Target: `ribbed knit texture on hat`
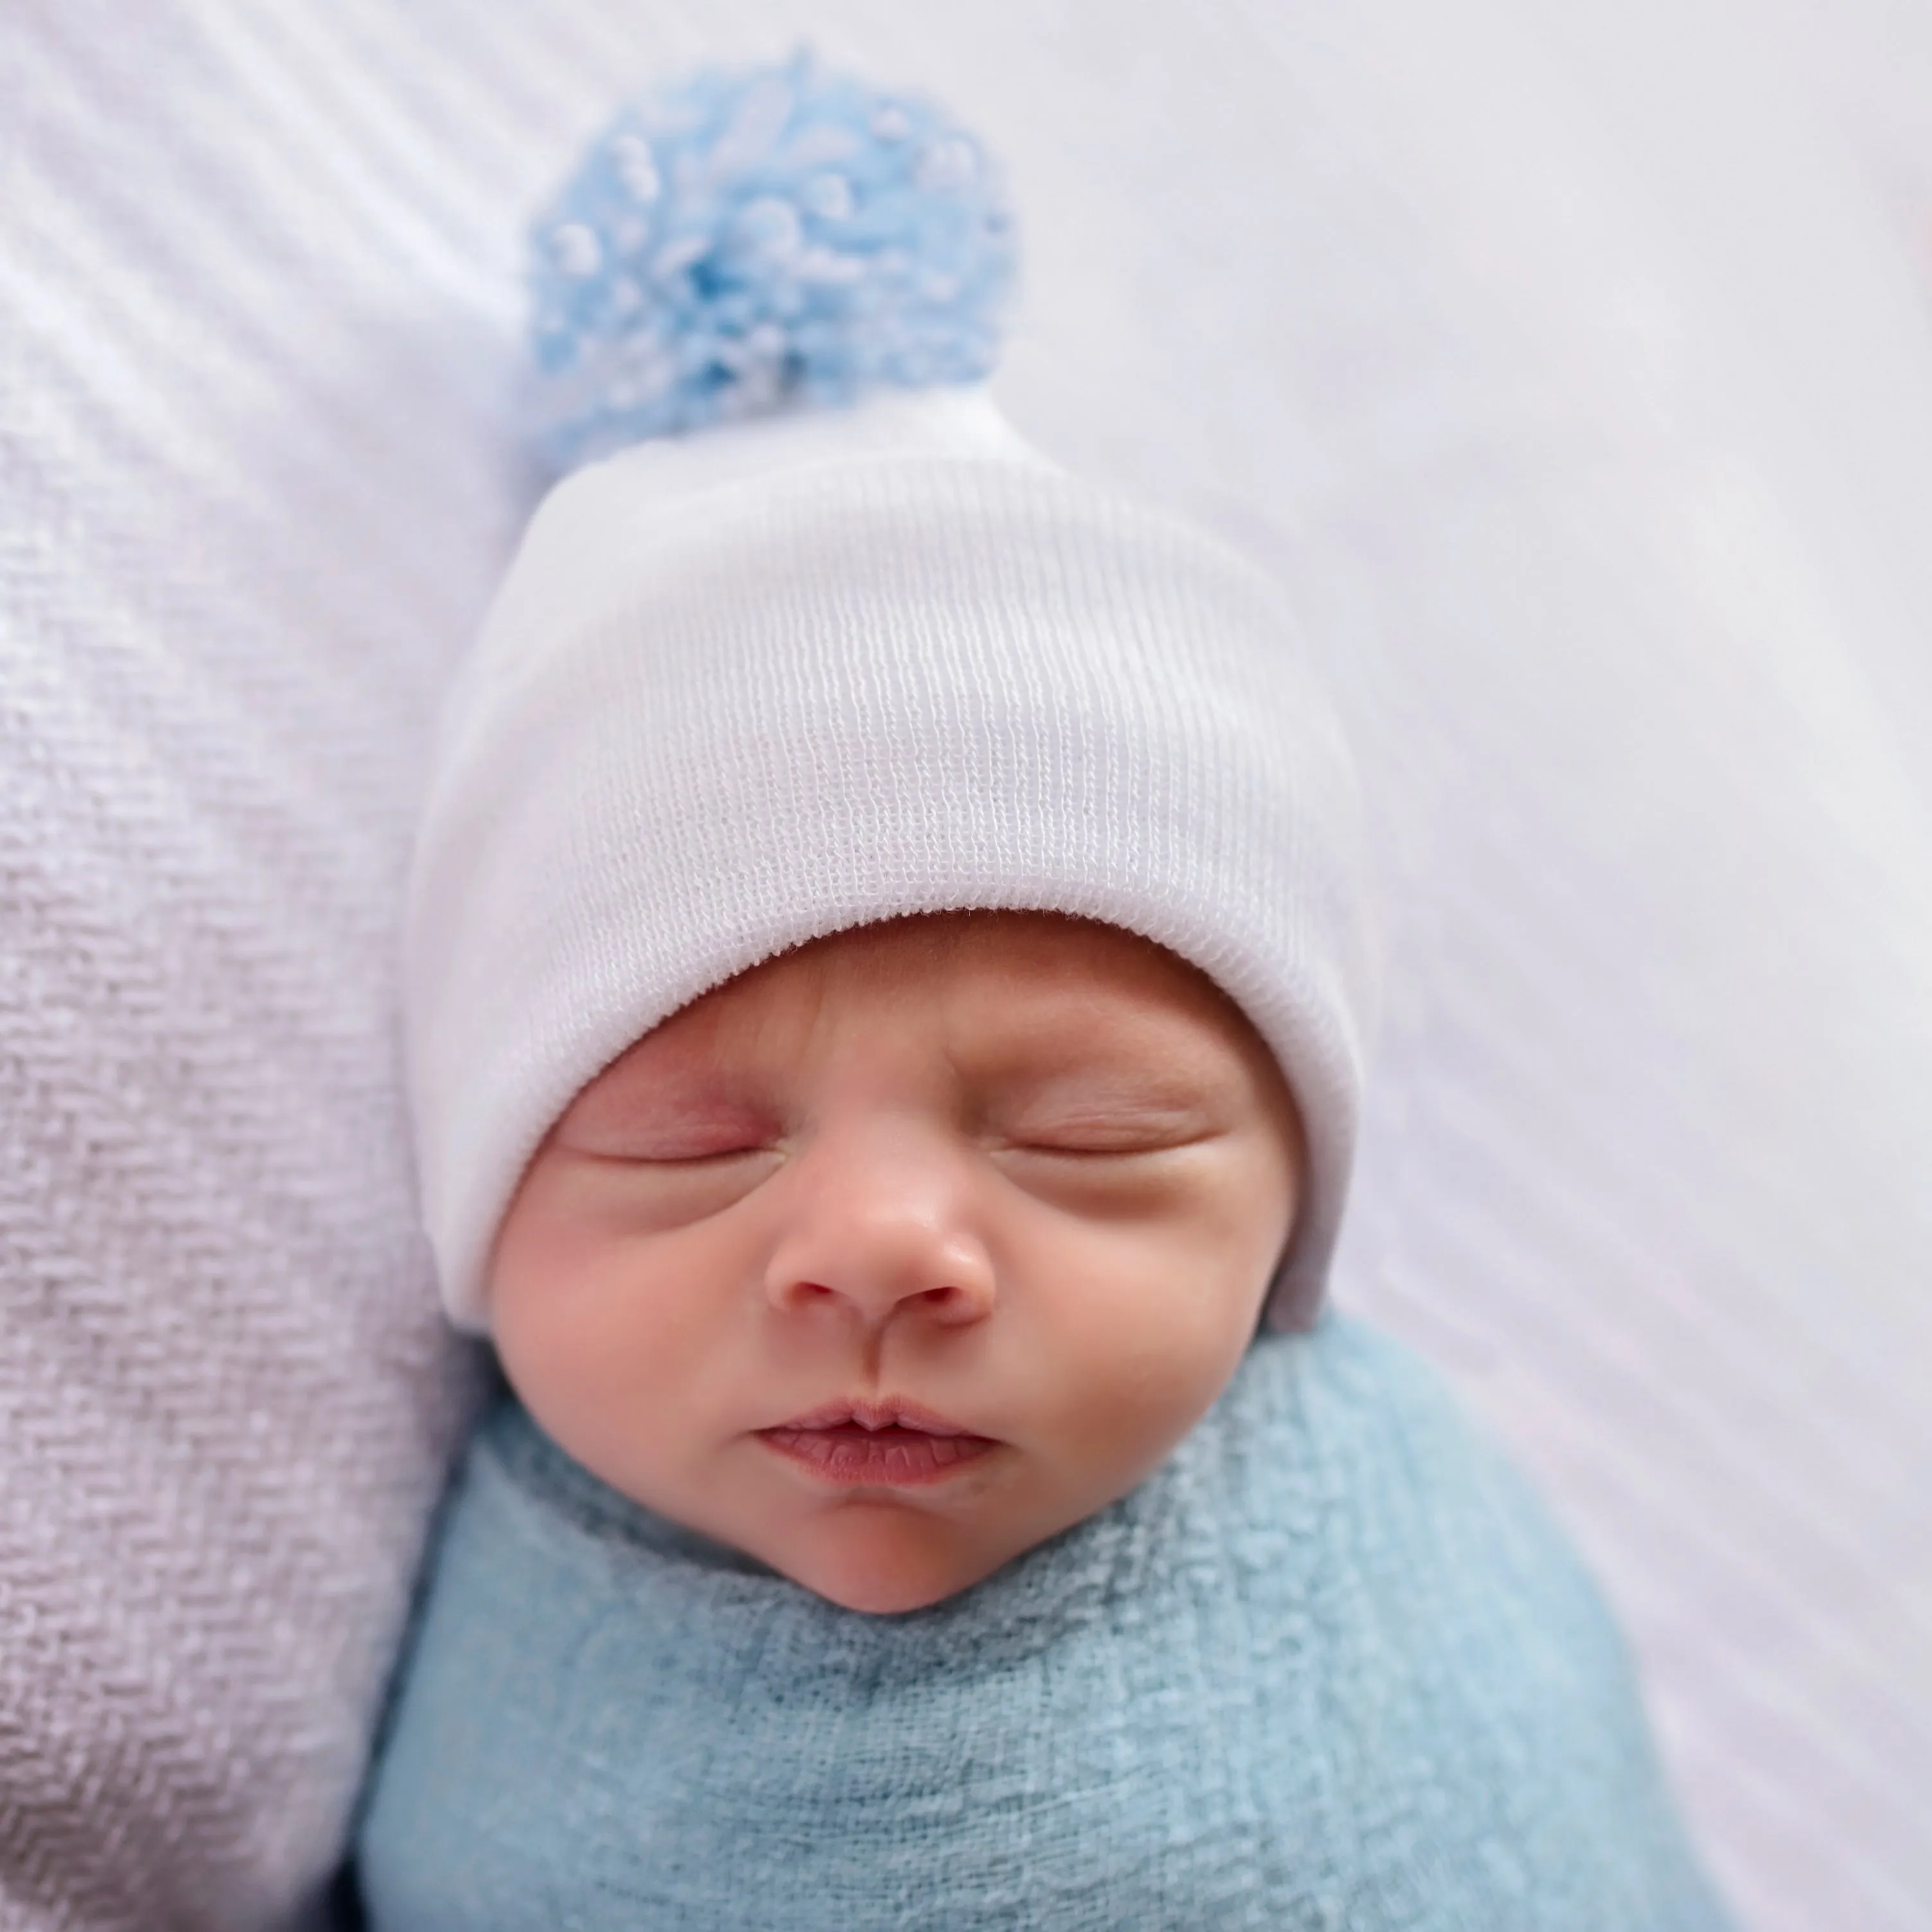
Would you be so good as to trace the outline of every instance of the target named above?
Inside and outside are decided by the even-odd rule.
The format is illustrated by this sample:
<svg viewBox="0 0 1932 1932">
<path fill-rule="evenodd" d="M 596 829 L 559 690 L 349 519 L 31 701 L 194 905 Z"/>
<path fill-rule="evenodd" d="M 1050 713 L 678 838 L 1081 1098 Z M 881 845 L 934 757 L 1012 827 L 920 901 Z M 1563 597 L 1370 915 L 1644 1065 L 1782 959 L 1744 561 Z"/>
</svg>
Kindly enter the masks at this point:
<svg viewBox="0 0 1932 1932">
<path fill-rule="evenodd" d="M 581 1085 L 658 1021 L 742 970 L 815 937 L 897 916 L 973 908 L 1059 910 L 1136 931 L 1200 967 L 1240 1005 L 1280 1059 L 1302 1114 L 1310 1160 L 1304 1201 L 1269 1312 L 1276 1325 L 1299 1325 L 1318 1304 L 1355 1135 L 1372 971 L 1354 780 L 1337 722 L 1299 659 L 1292 620 L 1274 586 L 1228 549 L 1167 518 L 1126 506 L 1011 446 L 980 398 L 937 395 L 628 452 L 568 478 L 539 510 L 447 711 L 413 877 L 406 973 L 410 1070 L 425 1210 L 452 1318 L 484 1327 L 483 1282 L 495 1228 L 533 1149 Z"/>
</svg>

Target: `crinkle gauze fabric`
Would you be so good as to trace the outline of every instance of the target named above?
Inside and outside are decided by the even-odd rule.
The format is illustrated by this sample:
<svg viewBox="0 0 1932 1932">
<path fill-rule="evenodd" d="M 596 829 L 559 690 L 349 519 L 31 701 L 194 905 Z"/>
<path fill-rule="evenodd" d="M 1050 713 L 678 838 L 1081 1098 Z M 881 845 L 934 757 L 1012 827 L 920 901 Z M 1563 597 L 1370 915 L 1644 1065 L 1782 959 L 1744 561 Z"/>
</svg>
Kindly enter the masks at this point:
<svg viewBox="0 0 1932 1932">
<path fill-rule="evenodd" d="M 454 1496 L 360 1836 L 360 1872 L 376 1932 L 1718 1932 L 1724 1922 L 1688 1852 L 1658 1774 L 1623 1646 L 1591 1582 L 1532 1493 L 1408 1353 L 1360 1323 L 1330 1313 L 1309 1335 L 1264 1335 L 1216 1408 L 1160 1470 L 1126 1498 L 950 1601 L 898 1617 L 853 1613 L 629 1503 L 562 1455 L 506 1394 L 477 1438 Z"/>
</svg>

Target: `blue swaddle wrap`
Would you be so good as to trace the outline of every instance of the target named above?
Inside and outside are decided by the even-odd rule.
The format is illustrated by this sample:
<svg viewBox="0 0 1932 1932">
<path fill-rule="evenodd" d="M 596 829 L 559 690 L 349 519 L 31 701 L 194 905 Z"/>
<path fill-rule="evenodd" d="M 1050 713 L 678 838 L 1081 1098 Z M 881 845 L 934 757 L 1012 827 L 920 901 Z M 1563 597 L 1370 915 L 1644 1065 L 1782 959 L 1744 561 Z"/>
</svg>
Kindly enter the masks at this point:
<svg viewBox="0 0 1932 1932">
<path fill-rule="evenodd" d="M 1532 1494 L 1414 1358 L 1360 1323 L 1329 1315 L 1311 1335 L 1258 1340 L 1221 1402 L 1164 1466 L 1128 1497 L 952 1600 L 896 1618 L 852 1613 L 631 1504 L 561 1454 L 507 1397 L 482 1429 L 455 1490 L 358 1838 L 360 1874 L 376 1932 L 988 1932 L 1022 1927 L 1059 1932 L 1714 1932 L 1726 1922 L 1690 1856 L 1660 1777 L 1622 1643 L 1586 1575 Z"/>
</svg>

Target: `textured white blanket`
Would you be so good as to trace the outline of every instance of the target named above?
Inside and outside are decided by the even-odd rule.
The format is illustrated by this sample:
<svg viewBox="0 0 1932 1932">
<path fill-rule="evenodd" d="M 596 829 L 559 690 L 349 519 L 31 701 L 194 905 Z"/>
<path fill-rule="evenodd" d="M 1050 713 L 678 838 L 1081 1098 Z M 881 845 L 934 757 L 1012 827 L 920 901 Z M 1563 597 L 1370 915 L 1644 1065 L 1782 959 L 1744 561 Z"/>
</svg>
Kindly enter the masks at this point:
<svg viewBox="0 0 1932 1932">
<path fill-rule="evenodd" d="M 1031 287 L 1001 394 L 1022 430 L 1074 466 L 1214 523 L 1299 586 L 1364 754 L 1398 927 L 1394 1012 L 1341 1287 L 1440 1359 L 1540 1470 L 1631 1626 L 1690 1815 L 1748 1924 L 1914 1932 L 1932 1902 L 1932 1458 L 1921 1390 L 1932 1362 L 1932 358 L 1926 244 L 1931 19 L 1923 0 L 1653 0 L 1553 8 L 1508 0 L 1152 4 L 663 0 L 62 0 L 0 20 L 0 1928 L 264 1927 L 296 1922 L 335 1859 L 424 1526 L 464 1408 L 465 1363 L 439 1328 L 412 1220 L 393 1038 L 393 919 L 430 712 L 528 500 L 504 427 L 518 220 L 625 82 L 718 52 L 777 52 L 804 28 L 832 56 L 940 92 L 1004 153 L 1027 213 Z"/>
</svg>

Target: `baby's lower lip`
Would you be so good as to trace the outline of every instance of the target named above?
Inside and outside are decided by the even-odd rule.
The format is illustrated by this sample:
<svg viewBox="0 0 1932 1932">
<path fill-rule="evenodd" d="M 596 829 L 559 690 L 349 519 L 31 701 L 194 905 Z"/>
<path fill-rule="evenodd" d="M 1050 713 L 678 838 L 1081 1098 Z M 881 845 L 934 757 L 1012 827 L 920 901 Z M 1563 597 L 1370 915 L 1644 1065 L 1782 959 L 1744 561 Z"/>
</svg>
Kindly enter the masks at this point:
<svg viewBox="0 0 1932 1932">
<path fill-rule="evenodd" d="M 820 1428 L 779 1427 L 760 1431 L 760 1440 L 824 1480 L 850 1486 L 910 1486 L 943 1480 L 998 1445 L 993 1440 L 968 1434 L 939 1435 L 897 1425 L 870 1430 L 854 1423 Z"/>
</svg>

